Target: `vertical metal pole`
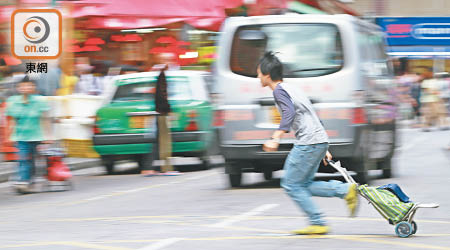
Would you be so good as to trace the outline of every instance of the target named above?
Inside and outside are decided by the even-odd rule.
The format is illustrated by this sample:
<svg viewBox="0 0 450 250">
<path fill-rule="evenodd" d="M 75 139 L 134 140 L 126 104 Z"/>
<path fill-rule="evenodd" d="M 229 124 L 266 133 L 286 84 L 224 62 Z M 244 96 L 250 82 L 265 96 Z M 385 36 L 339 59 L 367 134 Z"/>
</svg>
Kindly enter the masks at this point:
<svg viewBox="0 0 450 250">
<path fill-rule="evenodd" d="M 171 163 L 172 141 L 171 143 L 170 128 L 168 127 L 167 120 L 167 115 L 161 115 L 159 116 L 158 117 L 158 123 L 159 129 L 158 127 L 159 139 L 159 158 L 164 161 L 163 165 L 161 167 L 161 172 L 164 172 L 173 171 L 173 167 Z"/>
</svg>

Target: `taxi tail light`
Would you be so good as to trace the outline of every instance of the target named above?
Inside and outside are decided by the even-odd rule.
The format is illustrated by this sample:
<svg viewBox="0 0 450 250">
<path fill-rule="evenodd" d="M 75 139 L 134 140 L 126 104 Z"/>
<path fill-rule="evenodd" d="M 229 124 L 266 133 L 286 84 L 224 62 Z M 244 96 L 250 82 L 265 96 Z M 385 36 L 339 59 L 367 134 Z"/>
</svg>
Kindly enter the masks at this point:
<svg viewBox="0 0 450 250">
<path fill-rule="evenodd" d="M 214 112 L 213 125 L 215 127 L 223 127 L 224 125 L 224 110 L 217 110 Z"/>
<path fill-rule="evenodd" d="M 94 117 L 95 119 L 93 127 L 93 133 L 96 134 L 100 134 L 101 132 L 100 128 L 97 126 L 97 124 L 98 120 L 99 120 L 97 116 Z"/>
<path fill-rule="evenodd" d="M 363 124 L 367 123 L 366 114 L 363 108 L 354 108 L 353 111 L 352 124 Z"/>
<path fill-rule="evenodd" d="M 187 115 L 187 116 L 189 119 L 188 124 L 185 128 L 186 131 L 196 131 L 198 130 L 198 126 L 196 120 L 197 115 L 196 111 L 189 111 Z"/>
</svg>

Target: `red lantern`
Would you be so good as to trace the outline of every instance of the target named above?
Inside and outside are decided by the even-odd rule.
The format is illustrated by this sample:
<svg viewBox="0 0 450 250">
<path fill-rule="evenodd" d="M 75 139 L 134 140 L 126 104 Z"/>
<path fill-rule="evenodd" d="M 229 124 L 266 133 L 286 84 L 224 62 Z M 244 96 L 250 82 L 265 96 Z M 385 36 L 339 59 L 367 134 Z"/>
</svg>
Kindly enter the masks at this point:
<svg viewBox="0 0 450 250">
<path fill-rule="evenodd" d="M 154 54 L 165 53 L 170 52 L 167 48 L 163 47 L 153 47 L 155 48 L 151 48 L 148 53 Z"/>
<path fill-rule="evenodd" d="M 169 36 L 161 36 L 163 37 L 159 37 L 156 41 L 157 43 L 170 44 L 176 43 L 178 41 L 174 38 Z"/>
<path fill-rule="evenodd" d="M 177 46 L 187 46 L 191 45 L 191 43 L 186 41 L 177 41 Z"/>
<path fill-rule="evenodd" d="M 105 41 L 100 38 L 96 37 L 91 38 L 87 39 L 87 42 L 86 40 L 85 45 L 94 45 L 105 44 Z"/>
<path fill-rule="evenodd" d="M 79 45 L 73 45 L 69 46 L 66 50 L 68 52 L 76 52 L 74 53 L 78 52 L 81 52 L 82 50 Z"/>
<path fill-rule="evenodd" d="M 101 48 L 95 45 L 87 45 L 83 47 L 82 46 L 81 51 L 86 52 L 91 52 L 103 50 Z"/>
<path fill-rule="evenodd" d="M 119 35 L 111 35 L 110 40 L 116 42 L 122 42 L 124 38 L 123 36 Z"/>
<path fill-rule="evenodd" d="M 142 39 L 139 35 L 135 34 L 129 34 L 125 36 L 122 41 L 127 42 L 137 42 L 142 41 Z"/>
</svg>

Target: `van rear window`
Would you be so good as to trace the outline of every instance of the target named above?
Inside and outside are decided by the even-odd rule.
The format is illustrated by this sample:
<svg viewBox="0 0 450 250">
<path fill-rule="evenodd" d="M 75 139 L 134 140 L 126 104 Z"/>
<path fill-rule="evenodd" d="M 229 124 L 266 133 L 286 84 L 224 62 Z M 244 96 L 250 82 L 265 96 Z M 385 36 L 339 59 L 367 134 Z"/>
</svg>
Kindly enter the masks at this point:
<svg viewBox="0 0 450 250">
<path fill-rule="evenodd" d="M 332 24 L 269 24 L 265 25 L 259 25 L 243 26 L 237 29 L 234 35 L 230 59 L 230 67 L 232 71 L 237 74 L 252 77 L 256 77 L 256 70 L 259 60 L 266 51 L 271 51 L 275 52 L 283 64 L 283 71 L 284 77 L 295 78 L 319 76 L 333 73 L 338 71 L 343 67 L 344 61 L 341 37 L 338 28 Z"/>
</svg>

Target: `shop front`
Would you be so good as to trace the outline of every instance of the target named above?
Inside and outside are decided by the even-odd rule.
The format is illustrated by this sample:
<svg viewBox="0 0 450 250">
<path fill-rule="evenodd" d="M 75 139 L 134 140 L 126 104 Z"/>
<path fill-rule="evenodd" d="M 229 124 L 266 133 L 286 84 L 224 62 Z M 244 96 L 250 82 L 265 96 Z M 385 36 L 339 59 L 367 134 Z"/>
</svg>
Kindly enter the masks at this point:
<svg viewBox="0 0 450 250">
<path fill-rule="evenodd" d="M 419 73 L 429 70 L 435 73 L 442 72 L 450 72 L 450 17 L 380 17 L 375 20 L 378 25 L 382 27 L 386 35 L 388 46 L 388 53 L 391 57 L 398 58 L 402 58 L 408 62 L 408 67 L 409 71 Z"/>
</svg>

